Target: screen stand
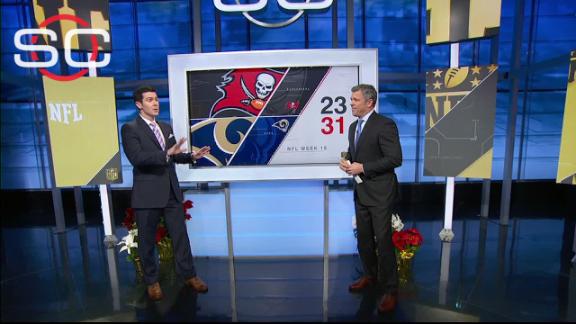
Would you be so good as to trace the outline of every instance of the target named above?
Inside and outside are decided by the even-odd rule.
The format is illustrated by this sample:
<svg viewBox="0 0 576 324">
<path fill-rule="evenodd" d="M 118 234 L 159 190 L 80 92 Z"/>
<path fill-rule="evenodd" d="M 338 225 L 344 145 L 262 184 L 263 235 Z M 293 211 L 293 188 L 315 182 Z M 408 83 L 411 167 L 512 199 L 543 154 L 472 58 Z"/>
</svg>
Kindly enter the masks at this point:
<svg viewBox="0 0 576 324">
<path fill-rule="evenodd" d="M 237 322 L 238 320 L 237 314 L 236 299 L 235 271 L 234 262 L 233 240 L 232 233 L 231 208 L 230 183 L 222 183 L 224 188 L 226 217 L 227 238 L 228 246 L 229 274 L 231 298 L 232 322 Z"/>
</svg>

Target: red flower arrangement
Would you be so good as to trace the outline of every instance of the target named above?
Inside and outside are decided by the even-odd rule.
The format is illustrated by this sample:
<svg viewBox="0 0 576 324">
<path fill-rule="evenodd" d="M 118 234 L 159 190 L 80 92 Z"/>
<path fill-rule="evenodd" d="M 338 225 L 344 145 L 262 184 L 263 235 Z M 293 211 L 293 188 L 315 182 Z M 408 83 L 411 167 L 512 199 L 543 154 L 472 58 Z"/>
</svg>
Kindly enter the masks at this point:
<svg viewBox="0 0 576 324">
<path fill-rule="evenodd" d="M 188 209 L 193 208 L 193 202 L 189 200 L 187 200 L 183 202 L 183 206 L 185 214 L 186 221 L 191 219 L 191 215 L 188 213 Z"/>
<path fill-rule="evenodd" d="M 155 238 L 157 244 L 161 241 L 166 237 L 168 236 L 168 232 L 166 228 L 166 227 L 158 225 Z"/>
<path fill-rule="evenodd" d="M 134 211 L 133 208 L 127 208 L 125 212 L 125 217 L 122 222 L 123 227 L 130 231 L 137 228 Z M 158 244 L 163 241 L 170 238 L 165 223 L 164 217 L 161 217 L 157 228 L 156 235 L 156 243 Z M 185 215 L 185 220 L 190 220 L 192 216 L 188 213 L 188 209 L 193 208 L 193 202 L 189 200 L 183 201 L 183 207 Z"/>
<path fill-rule="evenodd" d="M 125 216 L 122 222 L 122 226 L 126 228 L 128 230 L 136 229 L 136 225 L 135 218 L 134 210 L 131 208 L 127 208 L 125 211 Z"/>
<path fill-rule="evenodd" d="M 400 258 L 405 259 L 409 259 L 413 257 L 422 244 L 423 240 L 422 236 L 417 229 L 413 228 L 412 229 L 397 231 L 393 232 L 392 239 L 394 245 L 399 253 Z"/>
</svg>

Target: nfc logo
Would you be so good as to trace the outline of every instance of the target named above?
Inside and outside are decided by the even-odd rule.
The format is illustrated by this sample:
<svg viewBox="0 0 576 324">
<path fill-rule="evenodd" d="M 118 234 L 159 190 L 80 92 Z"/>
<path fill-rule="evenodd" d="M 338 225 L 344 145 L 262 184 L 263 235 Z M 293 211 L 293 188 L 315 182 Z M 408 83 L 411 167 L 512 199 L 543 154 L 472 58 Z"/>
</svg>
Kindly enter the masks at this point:
<svg viewBox="0 0 576 324">
<path fill-rule="evenodd" d="M 98 53 L 98 45 L 96 35 L 100 35 L 105 43 L 110 43 L 110 35 L 106 30 L 102 29 L 87 28 L 81 29 L 72 29 L 66 32 L 64 36 L 64 56 L 66 64 L 71 67 L 83 69 L 72 75 L 63 76 L 54 74 L 45 69 L 55 66 L 58 62 L 59 56 L 57 49 L 49 45 L 37 45 L 38 35 L 42 35 L 47 37 L 53 42 L 58 40 L 57 34 L 52 30 L 44 28 L 49 24 L 59 20 L 72 20 L 83 26 L 90 26 L 87 22 L 75 16 L 63 14 L 51 17 L 47 19 L 38 26 L 42 28 L 19 29 L 14 36 L 14 43 L 16 48 L 22 51 L 31 53 L 32 62 L 23 60 L 21 54 L 14 54 L 14 60 L 16 65 L 23 68 L 38 68 L 41 74 L 58 81 L 70 81 L 79 78 L 87 73 L 88 69 L 106 67 L 110 62 L 110 53 L 104 53 L 101 61 L 97 61 Z M 80 35 L 91 35 L 92 43 L 92 51 L 88 62 L 75 61 L 72 56 L 73 42 L 74 37 L 78 37 Z M 47 61 L 39 61 L 38 52 L 42 52 L 49 53 L 50 59 Z M 22 42 L 22 38 L 27 35 L 31 36 L 31 44 L 26 44 Z"/>
</svg>

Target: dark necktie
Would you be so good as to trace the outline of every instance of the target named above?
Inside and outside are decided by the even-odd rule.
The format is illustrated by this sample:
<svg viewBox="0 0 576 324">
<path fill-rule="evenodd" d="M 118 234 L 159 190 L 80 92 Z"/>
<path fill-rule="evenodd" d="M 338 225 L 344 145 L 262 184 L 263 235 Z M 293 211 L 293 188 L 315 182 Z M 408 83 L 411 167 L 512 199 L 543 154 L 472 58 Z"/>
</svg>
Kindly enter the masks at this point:
<svg viewBox="0 0 576 324">
<path fill-rule="evenodd" d="M 362 125 L 364 121 L 361 119 L 359 119 L 357 125 L 356 129 L 355 140 L 354 145 L 356 149 L 359 138 L 361 134 L 362 129 Z"/>
</svg>

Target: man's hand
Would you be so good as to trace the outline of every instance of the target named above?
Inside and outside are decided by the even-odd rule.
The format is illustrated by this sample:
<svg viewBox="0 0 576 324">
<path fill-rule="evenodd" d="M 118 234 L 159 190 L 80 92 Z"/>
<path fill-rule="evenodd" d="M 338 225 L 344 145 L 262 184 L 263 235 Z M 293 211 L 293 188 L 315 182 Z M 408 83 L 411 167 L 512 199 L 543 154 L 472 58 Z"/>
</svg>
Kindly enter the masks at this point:
<svg viewBox="0 0 576 324">
<path fill-rule="evenodd" d="M 364 173 L 363 166 L 363 164 L 355 162 L 348 166 L 348 167 L 346 171 L 348 174 L 356 176 L 354 175 L 356 175 Z"/>
<path fill-rule="evenodd" d="M 183 137 L 179 139 L 178 142 L 167 150 L 167 155 L 170 156 L 181 153 L 184 151 L 181 147 L 184 143 L 186 139 Z"/>
<path fill-rule="evenodd" d="M 348 173 L 349 167 L 350 169 L 351 164 L 349 160 L 341 159 L 340 161 L 339 168 L 343 171 L 347 173 Z"/>
<path fill-rule="evenodd" d="M 193 160 L 197 160 L 200 159 L 206 155 L 210 153 L 210 148 L 209 146 L 205 146 L 203 147 L 197 151 L 192 151 L 192 156 Z"/>
</svg>

